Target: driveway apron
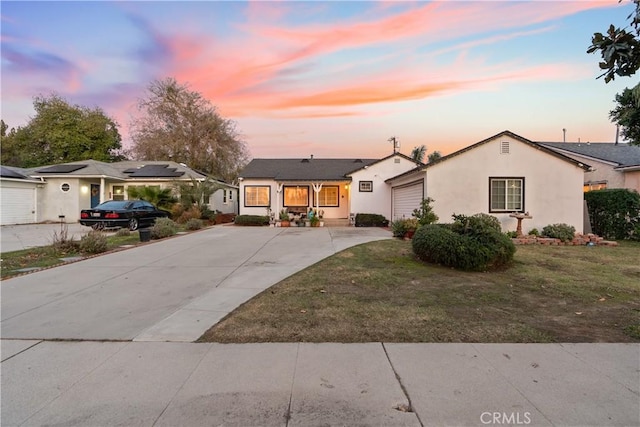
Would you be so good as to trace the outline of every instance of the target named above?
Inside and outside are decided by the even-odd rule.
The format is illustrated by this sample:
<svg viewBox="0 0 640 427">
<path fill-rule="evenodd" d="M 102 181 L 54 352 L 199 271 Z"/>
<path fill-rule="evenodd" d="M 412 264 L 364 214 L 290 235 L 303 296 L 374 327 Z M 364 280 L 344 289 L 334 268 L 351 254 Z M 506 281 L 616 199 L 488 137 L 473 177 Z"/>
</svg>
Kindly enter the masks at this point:
<svg viewBox="0 0 640 427">
<path fill-rule="evenodd" d="M 205 230 L 156 242 L 7 280 L 2 285 L 2 311 L 1 330 L 3 339 L 65 339 L 163 341 L 194 341 L 210 327 L 242 303 L 274 284 L 296 272 L 350 246 L 391 237 L 390 231 L 377 228 L 280 228 L 217 226 Z"/>
</svg>

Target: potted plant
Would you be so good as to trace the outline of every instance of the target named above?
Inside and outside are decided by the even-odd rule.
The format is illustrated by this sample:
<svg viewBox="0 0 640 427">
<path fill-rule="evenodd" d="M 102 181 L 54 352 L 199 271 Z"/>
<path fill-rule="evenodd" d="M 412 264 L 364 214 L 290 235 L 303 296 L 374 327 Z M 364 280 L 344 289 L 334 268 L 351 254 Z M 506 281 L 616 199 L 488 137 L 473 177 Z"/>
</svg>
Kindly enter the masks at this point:
<svg viewBox="0 0 640 427">
<path fill-rule="evenodd" d="M 289 215 L 286 209 L 282 209 L 279 214 L 280 221 L 281 223 L 281 227 L 290 227 L 290 220 Z"/>
<path fill-rule="evenodd" d="M 404 220 L 403 219 L 404 223 L 405 233 L 404 237 L 410 239 L 412 238 L 419 225 L 418 219 L 416 218 L 412 218 Z"/>
<path fill-rule="evenodd" d="M 319 227 L 320 223 L 320 220 L 318 216 L 316 215 L 312 215 L 310 219 L 310 223 L 311 227 Z"/>
<path fill-rule="evenodd" d="M 322 227 L 324 226 L 323 216 L 324 214 L 324 210 L 319 210 L 318 213 L 319 222 L 319 226 Z"/>
</svg>

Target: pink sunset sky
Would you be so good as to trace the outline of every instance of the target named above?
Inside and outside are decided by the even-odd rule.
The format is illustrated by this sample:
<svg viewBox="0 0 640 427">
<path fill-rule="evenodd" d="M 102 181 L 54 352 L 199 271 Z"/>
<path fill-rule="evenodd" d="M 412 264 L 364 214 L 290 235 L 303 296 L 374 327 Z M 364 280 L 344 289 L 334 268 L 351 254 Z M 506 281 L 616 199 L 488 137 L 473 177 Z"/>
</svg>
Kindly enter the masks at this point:
<svg viewBox="0 0 640 427">
<path fill-rule="evenodd" d="M 129 145 L 128 125 L 137 112 L 134 105 L 152 80 L 173 77 L 209 99 L 224 117 L 234 120 L 253 157 L 381 157 L 393 151 L 388 139 L 397 136 L 406 155 L 413 147 L 425 144 L 429 153 L 436 150 L 446 154 L 507 129 L 533 141 L 562 141 L 564 127 L 568 141 L 606 142 L 615 139 L 615 126 L 607 119 L 616 93 L 638 81 L 627 77 L 608 84 L 599 79 L 598 56 L 586 54 L 593 32 L 606 30 L 610 23 L 623 26 L 633 6 L 630 1 L 578 1 L 288 2 L 2 2 L 2 118 L 11 127 L 24 125 L 33 114 L 32 97 L 55 92 L 75 104 L 101 108 L 118 122 L 125 147 Z"/>
</svg>

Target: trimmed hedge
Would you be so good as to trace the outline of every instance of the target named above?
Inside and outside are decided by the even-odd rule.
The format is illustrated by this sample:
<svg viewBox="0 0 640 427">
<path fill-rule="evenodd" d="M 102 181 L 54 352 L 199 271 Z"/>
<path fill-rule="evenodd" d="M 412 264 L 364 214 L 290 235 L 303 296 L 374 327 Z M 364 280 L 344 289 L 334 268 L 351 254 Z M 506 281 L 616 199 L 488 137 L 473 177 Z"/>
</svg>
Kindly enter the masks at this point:
<svg viewBox="0 0 640 427">
<path fill-rule="evenodd" d="M 621 239 L 640 239 L 640 236 L 637 235 L 640 230 L 640 194 L 634 190 L 622 189 L 604 189 L 584 193 L 584 197 L 587 203 L 589 215 L 593 232 L 598 235 L 608 239 L 620 240 Z"/>
<path fill-rule="evenodd" d="M 575 237 L 575 227 L 562 223 L 558 223 L 545 226 L 542 231 L 543 236 L 559 239 L 563 242 L 570 241 Z"/>
<path fill-rule="evenodd" d="M 424 261 L 468 271 L 485 271 L 507 265 L 512 261 L 516 249 L 511 239 L 501 232 L 495 229 L 495 221 L 491 219 L 489 215 L 479 214 L 472 217 L 454 215 L 455 221 L 452 225 L 437 224 L 422 226 L 416 232 L 412 240 L 413 250 L 417 257 Z"/>
<path fill-rule="evenodd" d="M 252 215 L 237 215 L 234 221 L 236 225 L 245 226 L 262 226 L 269 225 L 269 220 L 270 220 L 268 216 Z"/>
<path fill-rule="evenodd" d="M 377 214 L 361 213 L 357 213 L 355 220 L 355 227 L 385 227 L 389 225 L 389 221 L 382 215 Z"/>
</svg>

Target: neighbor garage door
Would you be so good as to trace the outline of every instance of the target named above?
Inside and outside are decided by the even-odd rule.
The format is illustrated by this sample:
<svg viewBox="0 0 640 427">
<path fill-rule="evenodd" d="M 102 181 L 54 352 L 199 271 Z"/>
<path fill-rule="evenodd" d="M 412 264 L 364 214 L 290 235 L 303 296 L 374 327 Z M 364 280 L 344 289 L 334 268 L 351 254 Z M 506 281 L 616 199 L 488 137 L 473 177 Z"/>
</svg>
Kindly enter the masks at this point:
<svg viewBox="0 0 640 427">
<path fill-rule="evenodd" d="M 392 197 L 393 219 L 396 220 L 402 218 L 411 218 L 414 209 L 419 208 L 423 197 L 423 180 L 404 185 L 392 188 Z"/>
<path fill-rule="evenodd" d="M 8 187 L 3 186 L 0 190 L 1 203 L 0 220 L 2 225 L 18 224 L 35 223 L 35 193 L 36 189 L 28 187 L 24 188 Z"/>
</svg>

